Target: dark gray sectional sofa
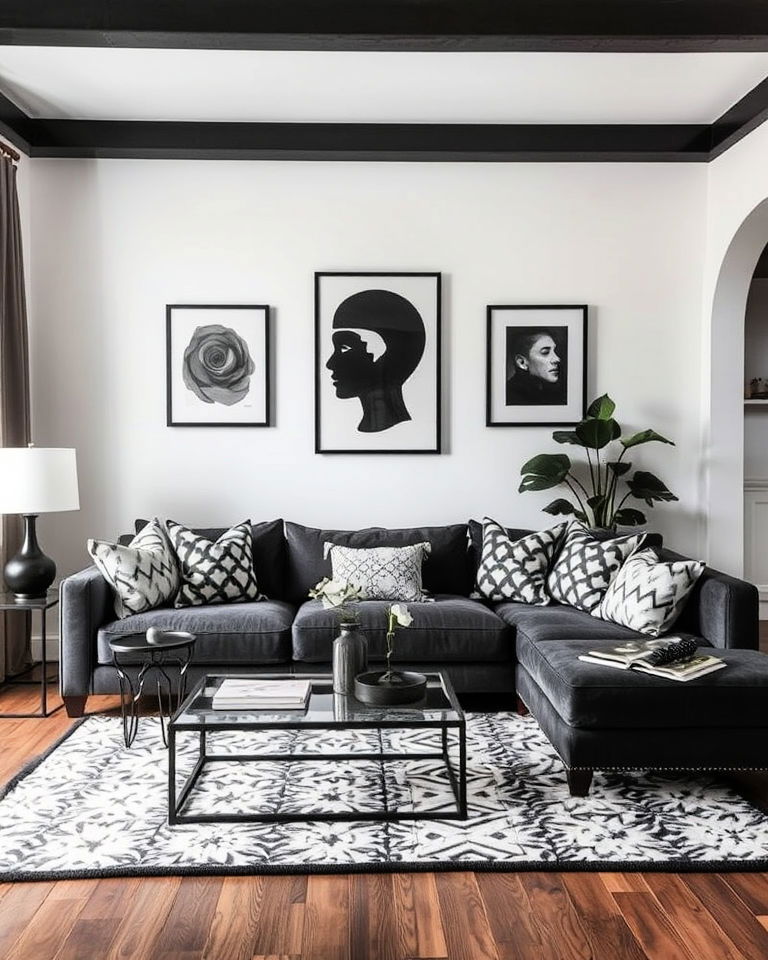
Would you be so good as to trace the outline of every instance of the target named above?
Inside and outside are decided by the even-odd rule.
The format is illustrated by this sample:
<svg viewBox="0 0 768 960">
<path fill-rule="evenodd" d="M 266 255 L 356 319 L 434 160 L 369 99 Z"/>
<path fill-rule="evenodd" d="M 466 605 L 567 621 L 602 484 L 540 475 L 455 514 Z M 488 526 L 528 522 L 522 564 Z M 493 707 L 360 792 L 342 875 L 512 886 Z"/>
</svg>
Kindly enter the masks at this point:
<svg viewBox="0 0 768 960">
<path fill-rule="evenodd" d="M 555 653 L 556 645 L 588 640 L 591 645 L 639 635 L 566 606 L 530 606 L 512 602 L 493 604 L 471 598 L 482 530 L 477 523 L 402 529 L 371 528 L 357 531 L 321 530 L 279 520 L 254 525 L 254 560 L 259 586 L 270 599 L 262 602 L 176 609 L 162 608 L 116 621 L 110 589 L 94 566 L 66 578 L 61 585 L 60 628 L 61 690 L 70 716 L 83 715 L 88 694 L 115 694 L 119 688 L 108 645 L 109 638 L 144 634 L 148 627 L 191 631 L 198 636 L 190 678 L 209 672 L 328 672 L 333 639 L 337 632 L 335 614 L 307 597 L 307 590 L 330 571 L 330 563 L 322 558 L 325 540 L 350 546 L 403 545 L 428 540 L 433 549 L 424 569 L 424 585 L 435 601 L 409 604 L 415 623 L 399 634 L 396 663 L 424 671 L 446 669 L 460 697 L 473 695 L 472 704 L 497 703 L 502 694 L 511 706 L 517 686 L 540 691 L 544 682 L 543 650 Z M 697 636 L 701 646 L 757 649 L 758 601 L 754 586 L 707 568 L 675 629 Z M 368 601 L 359 606 L 372 660 L 383 659 L 386 602 Z M 224 530 L 199 530 L 214 539 Z M 509 530 L 514 539 L 529 531 Z M 665 558 L 678 556 L 663 549 Z"/>
</svg>

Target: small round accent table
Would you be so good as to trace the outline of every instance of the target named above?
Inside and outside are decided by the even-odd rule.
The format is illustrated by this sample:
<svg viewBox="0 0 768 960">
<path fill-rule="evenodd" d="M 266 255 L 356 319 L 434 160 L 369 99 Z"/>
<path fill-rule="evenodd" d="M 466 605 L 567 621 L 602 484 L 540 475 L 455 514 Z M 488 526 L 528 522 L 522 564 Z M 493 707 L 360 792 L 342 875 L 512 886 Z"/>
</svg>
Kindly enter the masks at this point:
<svg viewBox="0 0 768 960">
<path fill-rule="evenodd" d="M 163 744 L 167 746 L 167 722 L 183 701 L 186 690 L 186 674 L 190 663 L 196 638 L 192 633 L 151 631 L 154 635 L 152 643 L 145 637 L 129 637 L 109 640 L 114 665 L 119 679 L 124 740 L 127 748 L 131 746 L 138 732 L 139 720 L 139 705 L 147 680 L 154 674 L 157 693 Z M 171 680 L 167 671 L 169 667 L 178 670 L 178 684 L 174 707 Z M 134 680 L 127 671 L 128 667 L 139 668 Z"/>
</svg>

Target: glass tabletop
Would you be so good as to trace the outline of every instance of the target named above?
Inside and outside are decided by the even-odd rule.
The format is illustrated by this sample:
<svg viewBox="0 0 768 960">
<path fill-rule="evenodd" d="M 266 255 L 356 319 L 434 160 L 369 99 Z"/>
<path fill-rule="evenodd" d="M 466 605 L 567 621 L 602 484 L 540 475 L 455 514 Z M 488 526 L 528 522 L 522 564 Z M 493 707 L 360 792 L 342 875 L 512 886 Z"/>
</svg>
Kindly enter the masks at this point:
<svg viewBox="0 0 768 960">
<path fill-rule="evenodd" d="M 208 675 L 201 679 L 184 702 L 171 722 L 177 728 L 195 729 L 220 725 L 230 728 L 280 727 L 284 728 L 373 727 L 413 727 L 464 723 L 464 715 L 448 679 L 439 673 L 426 674 L 427 686 L 424 696 L 413 704 L 390 706 L 369 706 L 358 701 L 352 696 L 333 694 L 332 676 L 269 675 L 270 679 L 296 680 L 307 679 L 311 684 L 311 692 L 306 708 L 289 710 L 252 709 L 244 710 L 214 710 L 211 705 L 212 697 L 225 678 L 268 679 L 263 675 Z"/>
</svg>

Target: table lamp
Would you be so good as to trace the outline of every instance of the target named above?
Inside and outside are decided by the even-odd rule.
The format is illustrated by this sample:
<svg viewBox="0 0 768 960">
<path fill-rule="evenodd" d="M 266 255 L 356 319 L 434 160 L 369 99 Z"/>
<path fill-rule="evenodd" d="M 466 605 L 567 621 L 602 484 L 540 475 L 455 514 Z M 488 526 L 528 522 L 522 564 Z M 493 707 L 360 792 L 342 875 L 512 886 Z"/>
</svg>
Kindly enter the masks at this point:
<svg viewBox="0 0 768 960">
<path fill-rule="evenodd" d="M 75 450 L 62 448 L 38 448 L 31 444 L 25 448 L 0 448 L 0 514 L 22 514 L 24 521 L 24 539 L 19 552 L 8 561 L 4 568 L 5 583 L 17 600 L 22 601 L 44 597 L 55 577 L 56 569 L 54 561 L 43 553 L 37 541 L 36 522 L 38 514 L 79 509 L 79 500 Z"/>
</svg>

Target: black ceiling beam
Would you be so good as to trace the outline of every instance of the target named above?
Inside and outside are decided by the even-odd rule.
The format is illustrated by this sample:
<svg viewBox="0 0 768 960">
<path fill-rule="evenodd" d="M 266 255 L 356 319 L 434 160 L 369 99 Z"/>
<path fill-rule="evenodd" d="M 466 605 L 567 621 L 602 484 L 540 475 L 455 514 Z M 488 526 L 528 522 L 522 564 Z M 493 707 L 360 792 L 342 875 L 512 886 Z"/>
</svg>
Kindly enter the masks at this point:
<svg viewBox="0 0 768 960">
<path fill-rule="evenodd" d="M 465 161 L 706 161 L 709 157 L 710 128 L 705 125 L 578 125 L 283 123 L 33 120 L 29 149 L 32 157 L 285 160 Z"/>
<path fill-rule="evenodd" d="M 4 0 L 0 6 L 0 44 L 241 49 L 485 51 L 768 51 L 768 3 L 764 0 L 319 0 L 106 0 Z"/>
<path fill-rule="evenodd" d="M 765 121 L 768 117 L 768 78 L 766 78 L 713 123 L 711 130 L 711 159 L 716 158 Z"/>
</svg>

